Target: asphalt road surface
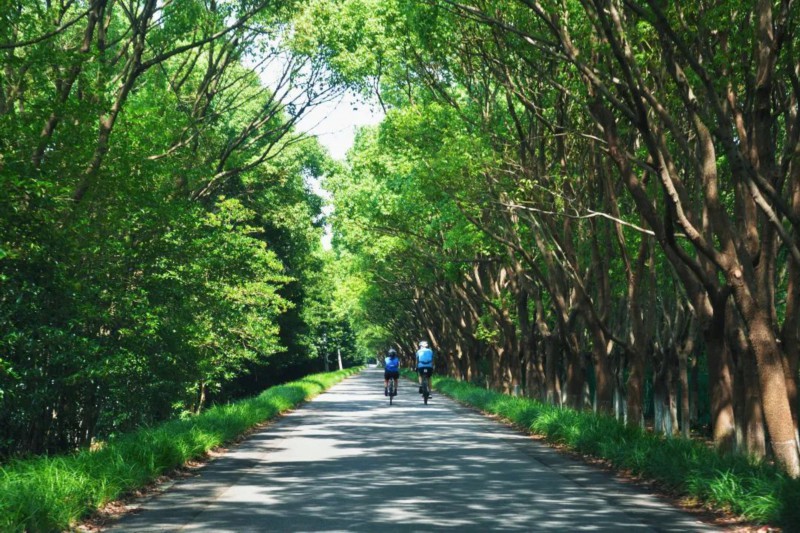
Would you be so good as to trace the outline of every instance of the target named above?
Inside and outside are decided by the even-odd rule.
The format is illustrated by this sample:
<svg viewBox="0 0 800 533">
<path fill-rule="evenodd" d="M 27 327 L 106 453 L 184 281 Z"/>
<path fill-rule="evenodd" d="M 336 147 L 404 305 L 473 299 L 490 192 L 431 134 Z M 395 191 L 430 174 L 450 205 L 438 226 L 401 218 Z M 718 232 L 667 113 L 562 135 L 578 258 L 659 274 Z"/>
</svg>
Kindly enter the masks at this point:
<svg viewBox="0 0 800 533">
<path fill-rule="evenodd" d="M 260 432 L 198 471 L 198 476 L 181 481 L 121 519 L 112 529 L 116 531 L 459 531 L 515 530 L 524 531 L 711 531 L 715 530 L 655 497 L 591 467 L 569 459 L 523 435 L 437 394 L 424 406 L 415 384 L 402 380 L 393 407 L 382 394 L 382 370 L 371 369 L 349 378 Z"/>
</svg>

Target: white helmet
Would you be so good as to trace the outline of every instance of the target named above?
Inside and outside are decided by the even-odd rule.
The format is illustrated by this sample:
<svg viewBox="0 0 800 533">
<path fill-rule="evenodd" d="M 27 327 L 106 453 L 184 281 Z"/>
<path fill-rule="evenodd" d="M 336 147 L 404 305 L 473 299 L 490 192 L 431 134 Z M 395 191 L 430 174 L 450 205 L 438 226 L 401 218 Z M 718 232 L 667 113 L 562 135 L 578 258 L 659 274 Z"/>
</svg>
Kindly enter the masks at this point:
<svg viewBox="0 0 800 533">
<path fill-rule="evenodd" d="M 428 342 L 423 340 L 419 342 L 419 347 L 425 349 L 423 348 L 428 348 Z"/>
</svg>

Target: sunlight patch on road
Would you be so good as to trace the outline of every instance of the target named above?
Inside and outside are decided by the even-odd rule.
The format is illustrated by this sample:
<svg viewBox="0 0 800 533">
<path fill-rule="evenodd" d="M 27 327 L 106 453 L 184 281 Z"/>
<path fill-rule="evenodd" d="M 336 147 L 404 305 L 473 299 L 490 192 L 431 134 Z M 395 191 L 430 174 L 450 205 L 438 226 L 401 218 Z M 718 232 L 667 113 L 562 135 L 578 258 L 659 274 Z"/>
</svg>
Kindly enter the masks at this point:
<svg viewBox="0 0 800 533">
<path fill-rule="evenodd" d="M 281 503 L 280 499 L 262 491 L 264 486 L 251 484 L 239 484 L 231 487 L 218 499 L 221 501 L 235 501 L 240 504 L 249 503 L 255 503 L 261 506 L 276 505 Z"/>
<path fill-rule="evenodd" d="M 268 460 L 270 463 L 283 462 L 299 462 L 322 461 L 363 455 L 364 451 L 358 442 L 333 439 L 296 437 L 284 439 L 280 444 L 282 448 L 270 453 Z"/>
<path fill-rule="evenodd" d="M 439 517 L 433 518 L 427 510 L 441 506 L 446 507 L 450 505 L 448 501 L 425 498 L 407 498 L 394 500 L 391 504 L 395 507 L 378 509 L 377 512 L 381 517 L 381 521 L 385 523 L 424 524 L 430 527 L 450 527 L 467 526 L 471 524 L 471 521 L 461 518 L 453 518 Z"/>
</svg>

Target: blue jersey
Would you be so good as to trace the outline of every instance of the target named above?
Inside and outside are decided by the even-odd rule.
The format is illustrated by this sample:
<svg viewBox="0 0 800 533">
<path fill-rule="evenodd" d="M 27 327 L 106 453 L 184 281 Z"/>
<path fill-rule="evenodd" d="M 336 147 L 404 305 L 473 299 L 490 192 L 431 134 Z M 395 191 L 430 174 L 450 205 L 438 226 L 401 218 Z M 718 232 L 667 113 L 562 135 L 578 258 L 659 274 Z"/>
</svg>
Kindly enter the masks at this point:
<svg viewBox="0 0 800 533">
<path fill-rule="evenodd" d="M 385 357 L 385 371 L 399 371 L 399 359 L 396 357 Z"/>
<path fill-rule="evenodd" d="M 424 348 L 416 351 L 417 364 L 417 368 L 433 368 L 433 351 L 429 348 Z"/>
</svg>

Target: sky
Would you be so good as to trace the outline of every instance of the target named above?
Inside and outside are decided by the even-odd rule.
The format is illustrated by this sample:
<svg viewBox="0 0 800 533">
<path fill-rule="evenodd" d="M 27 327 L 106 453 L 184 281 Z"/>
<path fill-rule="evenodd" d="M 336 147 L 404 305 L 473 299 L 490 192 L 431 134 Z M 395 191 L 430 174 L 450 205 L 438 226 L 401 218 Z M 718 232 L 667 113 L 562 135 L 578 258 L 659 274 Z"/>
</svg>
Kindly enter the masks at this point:
<svg viewBox="0 0 800 533">
<path fill-rule="evenodd" d="M 382 120 L 384 114 L 378 105 L 360 102 L 359 98 L 351 92 L 346 92 L 341 98 L 318 105 L 300 120 L 297 126 L 298 129 L 316 136 L 322 145 L 326 147 L 334 158 L 338 160 L 344 160 L 347 150 L 352 147 L 357 127 L 376 124 Z"/>
<path fill-rule="evenodd" d="M 307 110 L 296 125 L 296 129 L 315 135 L 336 160 L 344 160 L 347 150 L 352 147 L 356 129 L 361 126 L 375 124 L 381 121 L 383 117 L 382 109 L 375 103 L 364 102 L 364 98 L 347 89 L 341 97 L 317 104 Z M 281 52 L 261 66 L 259 57 L 251 56 L 244 58 L 244 63 L 257 70 L 264 84 L 280 93 L 285 91 L 280 85 L 291 54 Z M 296 104 L 301 105 L 305 102 L 302 86 L 291 88 L 288 95 L 284 95 L 284 101 L 290 101 L 297 97 Z"/>
<path fill-rule="evenodd" d="M 316 136 L 321 144 L 326 147 L 333 158 L 341 161 L 345 159 L 347 151 L 353 146 L 356 131 L 360 127 L 379 123 L 385 115 L 380 107 L 374 103 L 364 102 L 364 98 L 351 91 L 345 91 L 340 98 L 318 104 L 307 110 L 295 126 L 300 131 Z M 262 83 L 276 89 L 286 63 L 279 58 L 275 61 L 270 61 L 264 69 L 260 71 Z M 312 191 L 326 200 L 330 200 L 330 195 L 323 189 L 318 181 L 309 182 Z M 326 227 L 322 242 L 324 249 L 330 249 L 331 236 L 330 227 Z M 322 210 L 325 215 L 330 215 L 332 206 L 328 205 Z M 253 57 L 245 59 L 255 67 L 257 60 Z M 292 90 L 288 99 L 300 93 Z"/>
</svg>

